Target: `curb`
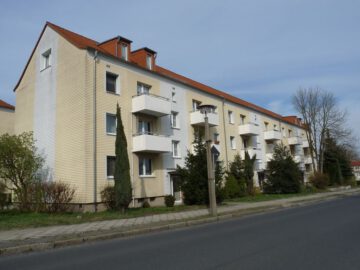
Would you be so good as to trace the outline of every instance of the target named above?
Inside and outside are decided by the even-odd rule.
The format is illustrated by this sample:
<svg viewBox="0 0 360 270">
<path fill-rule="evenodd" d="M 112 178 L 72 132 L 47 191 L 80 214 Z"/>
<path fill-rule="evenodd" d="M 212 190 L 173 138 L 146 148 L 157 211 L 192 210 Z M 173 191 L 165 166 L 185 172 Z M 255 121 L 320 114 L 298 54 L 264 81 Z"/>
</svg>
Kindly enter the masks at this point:
<svg viewBox="0 0 360 270">
<path fill-rule="evenodd" d="M 98 234 L 92 235 L 79 236 L 67 239 L 48 241 L 50 242 L 33 243 L 9 247 L 0 248 L 0 256 L 41 251 L 87 243 L 104 240 L 108 240 L 112 239 L 130 237 L 149 233 L 165 231 L 199 225 L 219 222 L 261 213 L 270 212 L 297 207 L 301 207 L 317 203 L 355 195 L 360 193 L 360 189 L 351 192 L 336 194 L 328 194 L 330 195 L 319 198 L 314 198 L 291 202 L 281 203 L 277 205 L 263 206 L 256 207 L 249 209 L 244 209 L 231 212 L 226 212 L 223 214 L 215 217 L 205 216 L 195 219 L 186 220 L 163 225 L 157 225 L 123 231 L 107 232 L 99 232 Z"/>
</svg>

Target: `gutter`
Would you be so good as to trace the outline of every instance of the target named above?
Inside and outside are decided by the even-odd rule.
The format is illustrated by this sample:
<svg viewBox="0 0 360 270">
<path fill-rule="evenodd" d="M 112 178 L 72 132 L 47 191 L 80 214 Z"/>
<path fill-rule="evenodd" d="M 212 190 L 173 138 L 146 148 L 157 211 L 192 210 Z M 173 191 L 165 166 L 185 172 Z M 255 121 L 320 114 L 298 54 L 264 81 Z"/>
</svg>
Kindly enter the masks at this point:
<svg viewBox="0 0 360 270">
<path fill-rule="evenodd" d="M 94 129 L 93 134 L 93 148 L 94 146 L 93 153 L 93 168 L 94 166 L 93 175 L 93 181 L 94 179 L 93 185 L 94 207 L 94 211 L 97 212 L 97 160 L 97 127 L 96 120 L 97 112 L 96 107 L 97 103 L 96 96 L 96 82 L 97 84 L 96 76 L 97 72 L 96 71 L 96 65 L 98 56 L 98 52 L 96 51 L 95 50 L 93 61 L 94 59 L 93 74 L 93 125 Z"/>
</svg>

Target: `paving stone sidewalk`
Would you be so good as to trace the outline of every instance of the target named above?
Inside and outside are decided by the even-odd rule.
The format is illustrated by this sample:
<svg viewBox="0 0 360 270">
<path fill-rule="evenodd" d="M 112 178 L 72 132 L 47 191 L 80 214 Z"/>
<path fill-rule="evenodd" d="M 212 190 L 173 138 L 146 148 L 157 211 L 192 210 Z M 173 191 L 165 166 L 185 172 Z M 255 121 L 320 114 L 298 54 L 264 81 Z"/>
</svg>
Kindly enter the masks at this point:
<svg viewBox="0 0 360 270">
<path fill-rule="evenodd" d="M 92 233 L 98 233 L 116 231 L 122 231 L 131 230 L 135 228 L 158 226 L 162 224 L 169 224 L 189 220 L 209 217 L 208 209 L 202 209 L 200 210 L 194 210 L 148 216 L 133 218 L 112 220 L 93 222 L 71 225 L 52 226 L 35 228 L 9 230 L 0 232 L 0 247 L 9 246 L 9 243 L 19 244 L 20 243 L 39 242 L 45 239 L 58 239 L 62 237 L 68 237 L 72 235 L 84 235 Z M 247 211 L 251 212 L 252 210 L 273 208 L 280 207 L 285 207 L 298 204 L 331 198 L 356 194 L 360 194 L 360 189 L 346 190 L 316 194 L 262 202 L 242 203 L 232 203 L 225 206 L 218 207 L 218 213 L 220 216 L 232 213 Z"/>
</svg>

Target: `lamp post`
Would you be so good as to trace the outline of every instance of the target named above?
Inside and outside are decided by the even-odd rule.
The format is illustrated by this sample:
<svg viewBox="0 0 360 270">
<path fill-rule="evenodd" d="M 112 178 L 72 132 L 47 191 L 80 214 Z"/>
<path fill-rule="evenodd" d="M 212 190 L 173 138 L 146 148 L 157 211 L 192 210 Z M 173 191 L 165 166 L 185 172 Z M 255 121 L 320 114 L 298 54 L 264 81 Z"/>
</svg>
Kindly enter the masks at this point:
<svg viewBox="0 0 360 270">
<path fill-rule="evenodd" d="M 210 134 L 208 117 L 208 113 L 212 112 L 215 110 L 216 106 L 212 105 L 200 105 L 199 108 L 201 113 L 205 115 L 204 119 L 205 121 L 205 138 L 206 142 L 207 160 L 207 165 L 208 183 L 209 199 L 210 215 L 215 216 L 217 215 L 216 194 L 215 191 L 215 178 L 213 166 L 213 163 L 211 155 L 211 139 Z"/>
</svg>

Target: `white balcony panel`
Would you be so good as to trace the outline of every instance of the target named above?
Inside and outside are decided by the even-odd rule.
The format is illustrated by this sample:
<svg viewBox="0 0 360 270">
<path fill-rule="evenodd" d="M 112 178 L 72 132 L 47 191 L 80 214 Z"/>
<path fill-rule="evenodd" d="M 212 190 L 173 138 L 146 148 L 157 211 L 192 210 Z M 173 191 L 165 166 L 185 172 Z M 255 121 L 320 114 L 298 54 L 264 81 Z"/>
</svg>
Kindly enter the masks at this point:
<svg viewBox="0 0 360 270">
<path fill-rule="evenodd" d="M 259 149 L 254 149 L 250 148 L 248 149 L 242 149 L 240 153 L 242 159 L 246 158 L 245 157 L 245 152 L 246 150 L 249 154 L 250 158 L 254 156 L 255 155 L 256 155 L 256 159 L 259 160 L 261 159 L 261 150 Z"/>
<path fill-rule="evenodd" d="M 168 99 L 152 95 L 147 95 L 143 94 L 145 95 L 134 96 L 132 100 L 132 112 L 135 113 L 142 113 L 151 115 L 159 117 L 162 116 L 167 115 L 171 113 L 171 103 Z"/>
<path fill-rule="evenodd" d="M 312 161 L 311 156 L 305 156 L 304 161 L 305 164 L 312 164 Z"/>
<path fill-rule="evenodd" d="M 273 158 L 273 154 L 271 153 L 266 153 L 266 162 L 268 162 L 272 160 Z"/>
<path fill-rule="evenodd" d="M 300 155 L 297 155 L 293 156 L 294 161 L 297 163 L 301 163 L 303 161 L 301 156 Z"/>
<path fill-rule="evenodd" d="M 293 137 L 289 137 L 288 140 L 288 144 L 291 145 L 297 145 L 302 144 L 302 139 L 299 137 L 295 136 Z"/>
<path fill-rule="evenodd" d="M 260 133 L 260 128 L 259 126 L 254 124 L 249 123 L 247 124 L 239 125 L 238 130 L 240 135 L 259 135 Z"/>
<path fill-rule="evenodd" d="M 190 124 L 193 125 L 201 125 L 201 126 L 205 125 L 205 119 L 204 121 L 205 115 L 203 114 L 199 111 L 195 111 L 190 113 Z M 219 124 L 219 118 L 218 114 L 214 113 L 207 113 L 208 118 L 209 126 L 218 126 Z"/>
<path fill-rule="evenodd" d="M 133 152 L 141 152 L 160 153 L 171 152 L 172 150 L 172 144 L 171 139 L 170 137 L 160 136 L 154 135 L 144 134 L 142 135 L 138 135 L 133 137 Z"/>
<path fill-rule="evenodd" d="M 268 130 L 270 131 L 265 131 L 264 134 L 264 139 L 268 141 L 270 141 L 281 140 L 282 137 L 280 132 L 278 131 L 272 130 Z"/>
<path fill-rule="evenodd" d="M 307 140 L 303 140 L 302 145 L 303 148 L 308 148 L 309 146 L 309 142 Z"/>
</svg>

